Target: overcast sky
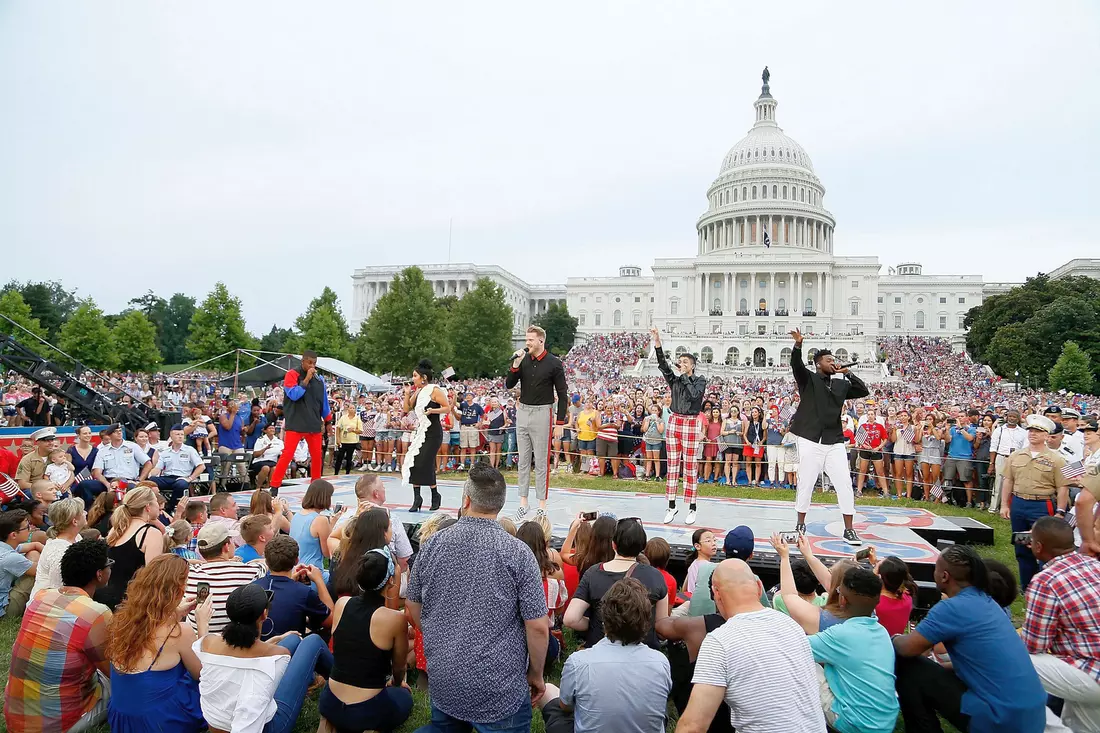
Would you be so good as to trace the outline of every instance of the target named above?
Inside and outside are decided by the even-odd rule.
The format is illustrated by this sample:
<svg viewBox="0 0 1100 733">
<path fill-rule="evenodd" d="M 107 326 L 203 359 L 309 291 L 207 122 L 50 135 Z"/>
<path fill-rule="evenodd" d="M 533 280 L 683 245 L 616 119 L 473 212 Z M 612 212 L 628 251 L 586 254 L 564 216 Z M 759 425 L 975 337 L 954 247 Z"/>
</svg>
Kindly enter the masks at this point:
<svg viewBox="0 0 1100 733">
<path fill-rule="evenodd" d="M 1100 159 L 1100 5 L 1094 2 L 676 2 L 327 2 L 60 2 L 0 0 L 0 279 L 59 279 L 113 312 L 149 288 L 167 298 L 176 290 L 201 298 L 219 278 L 242 300 L 249 328 L 257 334 L 290 322 L 326 284 L 350 307 L 352 270 L 365 265 L 447 262 L 449 219 L 453 218 L 451 261 L 501 265 L 533 284 L 614 274 L 618 265 L 695 254 L 695 223 L 725 153 L 751 127 L 762 67 L 769 64 L 779 125 L 807 150 L 827 191 L 824 203 L 837 219 L 836 254 L 877 255 L 885 266 L 916 258 L 933 274 L 983 274 L 989 280 L 1015 280 L 1100 251 L 1095 169 Z"/>
</svg>

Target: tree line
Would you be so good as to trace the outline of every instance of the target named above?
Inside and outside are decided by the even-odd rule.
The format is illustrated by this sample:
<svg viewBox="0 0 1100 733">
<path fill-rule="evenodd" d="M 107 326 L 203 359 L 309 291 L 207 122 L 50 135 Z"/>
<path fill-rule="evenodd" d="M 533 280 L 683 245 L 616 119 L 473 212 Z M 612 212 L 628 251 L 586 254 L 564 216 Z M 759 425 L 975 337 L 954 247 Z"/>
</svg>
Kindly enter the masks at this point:
<svg viewBox="0 0 1100 733">
<path fill-rule="evenodd" d="M 57 350 L 94 369 L 152 372 L 164 365 L 184 365 L 213 359 L 204 368 L 230 370 L 236 365 L 236 355 L 221 356 L 238 348 L 293 354 L 308 348 L 377 373 L 407 374 L 422 358 L 430 358 L 439 370 L 450 364 L 461 378 L 500 375 L 512 350 L 512 311 L 501 287 L 484 277 L 462 298 L 451 296 L 437 298 L 418 267 L 409 267 L 397 275 L 357 334 L 351 335 L 336 293 L 326 286 L 289 328 L 275 325 L 260 338 L 246 331 L 240 300 L 220 281 L 201 301 L 179 292 L 166 299 L 151 291 L 131 300 L 120 314 L 105 314 L 91 298 L 81 298 L 58 282 L 8 282 L 0 292 L 0 313 L 23 328 L 0 321 L 0 333 L 11 333 L 22 344 L 49 358 L 66 360 Z M 578 322 L 555 304 L 535 321 L 547 330 L 549 347 L 562 355 L 571 347 Z M 253 366 L 254 360 L 242 356 L 241 368 Z"/>
<path fill-rule="evenodd" d="M 988 364 L 996 373 L 1009 380 L 1018 380 L 1030 385 L 1079 393 L 1092 393 L 1100 378 L 1100 280 L 1083 276 L 1054 279 L 1041 273 L 1007 292 L 992 296 L 970 310 L 963 324 L 968 328 L 967 348 L 975 360 Z"/>
</svg>

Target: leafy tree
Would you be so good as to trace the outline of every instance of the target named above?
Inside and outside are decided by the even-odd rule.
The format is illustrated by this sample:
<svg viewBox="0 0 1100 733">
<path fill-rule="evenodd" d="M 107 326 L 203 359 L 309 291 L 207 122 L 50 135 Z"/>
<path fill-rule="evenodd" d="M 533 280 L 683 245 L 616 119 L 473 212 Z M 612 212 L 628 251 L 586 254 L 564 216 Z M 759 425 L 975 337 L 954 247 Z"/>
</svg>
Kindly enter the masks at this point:
<svg viewBox="0 0 1100 733">
<path fill-rule="evenodd" d="M 112 330 L 112 336 L 118 356 L 120 369 L 141 372 L 151 372 L 161 364 L 161 353 L 156 344 L 156 327 L 144 313 L 138 310 L 129 310 L 122 315 Z"/>
<path fill-rule="evenodd" d="M 1064 344 L 1061 354 L 1054 366 L 1049 373 L 1049 383 L 1052 391 L 1064 390 L 1077 393 L 1092 393 L 1094 382 L 1093 373 L 1089 354 L 1083 351 L 1078 344 L 1072 341 L 1068 341 Z"/>
<path fill-rule="evenodd" d="M 306 311 L 294 322 L 298 332 L 290 341 L 289 347 L 296 351 L 311 349 L 321 355 L 344 359 L 352 355 L 351 341 L 346 322 L 341 312 L 337 295 L 332 289 L 325 287 L 321 295 L 312 300 Z"/>
<path fill-rule="evenodd" d="M 44 349 L 43 344 L 33 336 L 43 339 L 47 339 L 47 330 L 41 326 L 39 319 L 34 317 L 30 307 L 24 300 L 21 293 L 18 289 L 13 288 L 0 293 L 0 315 L 5 316 L 21 326 L 25 331 L 12 325 L 5 320 L 0 319 L 0 334 L 12 334 L 16 341 L 41 354 Z M 31 332 L 34 336 L 29 335 L 26 331 Z"/>
<path fill-rule="evenodd" d="M 82 302 L 62 327 L 59 336 L 59 344 L 60 349 L 87 366 L 102 370 L 114 369 L 119 365 L 119 361 L 112 335 L 102 311 L 96 305 L 90 297 Z"/>
<path fill-rule="evenodd" d="M 164 362 L 170 364 L 181 364 L 190 361 L 192 356 L 188 349 L 186 344 L 189 334 L 190 323 L 195 312 L 196 299 L 176 292 L 169 300 L 165 309 L 161 343 Z"/>
<path fill-rule="evenodd" d="M 263 351 L 275 353 L 289 353 L 289 345 L 291 340 L 295 335 L 293 331 L 289 329 L 279 328 L 273 324 L 271 331 L 262 337 L 259 348 Z"/>
<path fill-rule="evenodd" d="M 79 304 L 74 290 L 66 290 L 59 281 L 31 282 L 22 283 L 12 280 L 4 287 L 5 291 L 18 289 L 26 304 L 30 307 L 32 316 L 38 319 L 42 327 L 46 329 L 49 341 L 55 342 L 60 332 L 61 325 L 73 314 Z"/>
<path fill-rule="evenodd" d="M 218 282 L 191 318 L 186 346 L 196 360 L 203 360 L 219 358 L 209 363 L 209 368 L 233 369 L 237 361 L 236 356 L 230 352 L 240 348 L 251 348 L 254 340 L 246 331 L 239 298 L 233 296 L 223 282 Z M 249 359 L 248 363 L 250 367 L 253 360 Z M 246 363 L 242 357 L 241 364 Z"/>
<path fill-rule="evenodd" d="M 424 279 L 423 272 L 416 266 L 406 268 L 394 278 L 387 293 L 379 299 L 367 320 L 363 322 L 356 340 L 354 358 L 357 366 L 379 372 L 409 373 L 421 358 L 429 358 L 437 365 L 447 364 L 452 349 L 449 329 L 440 323 L 442 310 L 436 305 L 432 286 Z"/>
<path fill-rule="evenodd" d="M 455 344 L 461 346 L 455 350 L 453 365 L 457 372 L 466 377 L 482 377 L 500 374 L 506 364 L 512 349 L 511 341 L 513 314 L 505 299 L 503 288 L 488 278 L 479 278 L 474 288 L 462 297 L 453 311 L 451 329 Z"/>
<path fill-rule="evenodd" d="M 142 297 L 130 299 L 129 305 L 134 306 L 153 324 L 156 330 L 156 347 L 163 355 L 163 336 L 168 304 L 164 299 L 154 294 L 152 290 L 148 290 Z"/>
<path fill-rule="evenodd" d="M 557 301 L 552 301 L 546 311 L 538 316 L 533 321 L 533 325 L 538 325 L 546 331 L 546 347 L 555 353 L 562 357 L 570 350 L 575 340 L 576 331 L 578 326 L 578 320 L 569 314 L 567 306 L 558 304 Z"/>
</svg>

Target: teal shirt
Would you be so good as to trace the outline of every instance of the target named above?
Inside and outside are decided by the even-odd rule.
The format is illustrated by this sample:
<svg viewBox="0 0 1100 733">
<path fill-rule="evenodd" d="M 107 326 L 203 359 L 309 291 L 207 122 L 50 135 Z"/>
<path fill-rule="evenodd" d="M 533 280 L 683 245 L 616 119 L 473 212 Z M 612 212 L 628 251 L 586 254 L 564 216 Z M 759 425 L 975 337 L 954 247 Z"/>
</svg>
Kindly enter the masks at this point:
<svg viewBox="0 0 1100 733">
<path fill-rule="evenodd" d="M 815 661 L 824 664 L 824 674 L 835 699 L 832 709 L 837 716 L 835 728 L 843 733 L 888 733 L 894 731 L 899 711 L 899 706 L 895 690 L 895 654 L 889 634 L 874 617 L 855 617 L 808 637 Z"/>
<path fill-rule="evenodd" d="M 717 608 L 710 592 L 710 578 L 717 566 L 715 562 L 702 563 L 698 573 L 696 586 L 689 603 L 689 610 L 688 615 L 694 617 L 717 613 Z M 761 583 L 761 605 L 767 608 L 772 607 Z"/>
</svg>

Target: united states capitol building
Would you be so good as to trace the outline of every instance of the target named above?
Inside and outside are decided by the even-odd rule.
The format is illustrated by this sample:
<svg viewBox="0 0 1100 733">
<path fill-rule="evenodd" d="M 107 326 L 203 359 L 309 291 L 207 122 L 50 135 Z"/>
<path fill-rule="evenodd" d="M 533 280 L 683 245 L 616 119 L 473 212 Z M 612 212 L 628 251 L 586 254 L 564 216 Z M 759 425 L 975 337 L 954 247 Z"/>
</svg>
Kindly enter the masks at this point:
<svg viewBox="0 0 1100 733">
<path fill-rule="evenodd" d="M 570 277 L 564 285 L 531 285 L 499 266 L 471 264 L 419 264 L 438 296 L 465 294 L 481 276 L 500 284 L 513 311 L 515 334 L 520 341 L 527 324 L 556 301 L 578 319 L 578 335 L 647 330 L 652 324 L 663 330 L 666 349 L 696 353 L 702 362 L 760 368 L 787 362 L 792 328 L 800 328 L 817 348 L 829 346 L 841 360 L 872 359 L 875 339 L 885 335 L 933 335 L 962 340 L 965 313 L 991 295 L 1005 291 L 1019 283 L 986 283 L 981 275 L 926 274 L 918 261 L 883 264 L 877 256 L 834 256 L 835 216 L 825 206 L 825 189 L 806 151 L 777 125 L 777 100 L 771 95 L 766 68 L 763 87 L 753 106 L 755 121 L 748 133 L 728 151 L 706 192 L 707 208 L 697 220 L 695 252 L 689 256 L 654 260 L 647 275 L 639 265 L 625 265 L 612 277 Z M 359 268 L 354 272 L 351 323 L 354 333 L 404 265 Z M 1051 276 L 1088 275 L 1100 278 L 1100 260 L 1073 260 L 1051 272 Z"/>
</svg>

